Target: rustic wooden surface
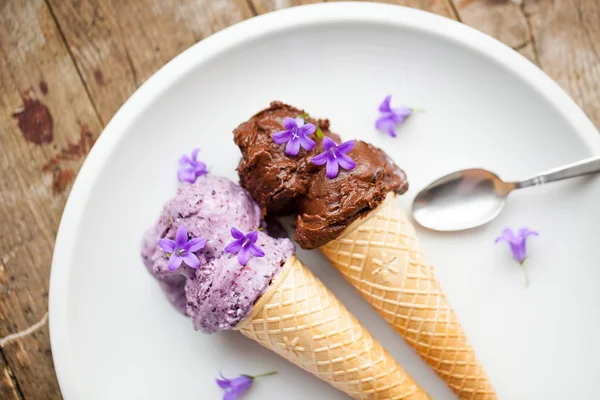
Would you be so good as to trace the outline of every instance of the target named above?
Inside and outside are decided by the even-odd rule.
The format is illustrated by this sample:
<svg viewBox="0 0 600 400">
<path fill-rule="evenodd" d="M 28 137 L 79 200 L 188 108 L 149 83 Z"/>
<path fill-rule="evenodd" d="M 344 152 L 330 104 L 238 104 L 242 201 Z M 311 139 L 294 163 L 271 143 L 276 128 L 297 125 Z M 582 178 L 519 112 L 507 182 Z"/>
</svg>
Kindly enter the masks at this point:
<svg viewBox="0 0 600 400">
<path fill-rule="evenodd" d="M 53 367 L 47 323 L 48 284 L 53 244 L 64 204 L 77 171 L 101 130 L 131 93 L 153 73 L 181 51 L 210 34 L 254 15 L 292 6 L 320 2 L 313 0 L 0 0 L 0 187 L 0 399 L 61 399 Z M 538 65 L 560 84 L 574 98 L 596 125 L 600 126 L 600 0 L 526 0 L 519 2 L 499 0 L 387 0 L 384 2 L 418 8 L 453 18 L 496 37 Z"/>
</svg>

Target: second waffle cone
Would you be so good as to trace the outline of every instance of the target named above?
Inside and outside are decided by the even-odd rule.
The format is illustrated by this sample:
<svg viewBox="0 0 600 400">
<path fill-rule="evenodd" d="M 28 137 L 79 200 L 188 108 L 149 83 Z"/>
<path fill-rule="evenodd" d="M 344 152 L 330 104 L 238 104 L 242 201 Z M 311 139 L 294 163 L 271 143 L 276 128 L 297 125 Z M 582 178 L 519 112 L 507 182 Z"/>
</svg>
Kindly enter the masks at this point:
<svg viewBox="0 0 600 400">
<path fill-rule="evenodd" d="M 428 396 L 370 334 L 346 309 L 334 296 L 296 257 L 292 255 L 266 293 L 257 302 L 251 315 L 236 328 L 240 332 L 357 400 L 427 400 Z"/>
<path fill-rule="evenodd" d="M 425 262 L 423 254 L 419 247 L 414 228 L 399 205 L 395 193 L 389 193 L 385 201 L 365 217 L 354 222 L 337 238 L 321 248 L 324 254 L 343 275 L 378 312 L 438 374 L 461 399 L 491 400 L 497 397 L 462 328 L 439 283 L 435 278 L 433 268 Z"/>
</svg>

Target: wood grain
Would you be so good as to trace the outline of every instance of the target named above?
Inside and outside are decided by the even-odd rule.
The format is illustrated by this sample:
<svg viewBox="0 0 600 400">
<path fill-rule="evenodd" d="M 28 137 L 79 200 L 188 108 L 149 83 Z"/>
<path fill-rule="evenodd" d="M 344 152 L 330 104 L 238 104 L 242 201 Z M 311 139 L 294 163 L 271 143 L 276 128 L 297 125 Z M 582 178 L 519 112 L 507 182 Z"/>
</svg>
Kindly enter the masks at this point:
<svg viewBox="0 0 600 400">
<path fill-rule="evenodd" d="M 175 1 L 147 0 L 126 1 L 116 0 L 48 0 L 54 13 L 103 122 L 107 123 L 114 114 L 135 89 L 172 58 L 203 38 L 223 28 L 252 16 L 252 12 L 246 0 L 179 0 Z"/>
<path fill-rule="evenodd" d="M 540 63 L 545 72 L 567 91 L 586 113 L 599 129 L 600 127 L 600 0 L 556 0 L 552 2 L 533 0 L 527 0 L 524 4 L 524 10 L 530 21 Z"/>
<path fill-rule="evenodd" d="M 452 6 L 449 0 L 366 0 L 372 2 L 376 2 L 399 5 L 420 9 L 432 12 L 452 18 L 454 18 L 454 14 Z M 318 0 L 250 0 L 257 13 L 260 14 L 294 6 L 325 2 Z M 329 2 L 338 1 L 338 0 L 329 0 Z M 339 0 L 341 1 L 349 1 L 347 0 Z"/>
<path fill-rule="evenodd" d="M 600 98 L 600 0 L 558 0 L 551 2 L 539 0 L 525 0 L 516 2 L 497 0 L 454 0 L 459 19 L 463 22 L 487 33 L 515 49 L 540 67 L 572 96 L 596 126 L 600 128 L 600 110 L 598 106 Z"/>
<path fill-rule="evenodd" d="M 0 399 L 13 400 L 23 400 L 17 388 L 17 384 L 12 371 L 5 360 L 3 355 L 0 359 Z"/>
<path fill-rule="evenodd" d="M 522 4 L 511 1 L 493 0 L 457 0 L 456 7 L 459 17 L 462 22 L 483 32 L 501 41 L 530 59 L 533 63 L 538 63 L 533 47 L 531 34 Z"/>
<path fill-rule="evenodd" d="M 48 283 L 53 244 L 58 224 L 73 177 L 83 161 L 83 153 L 66 160 L 61 159 L 47 166 L 62 150 L 78 142 L 85 124 L 88 133 L 100 131 L 101 126 L 76 69 L 49 10 L 43 0 L 13 0 L 0 2 L 0 139 L 3 148 L 0 154 L 0 297 L 0 338 L 21 331 L 38 321 L 47 311 Z M 5 363 L 3 385 L 25 399 L 48 399 L 61 398 L 54 373 L 47 328 L 4 345 L 0 350 Z"/>
</svg>

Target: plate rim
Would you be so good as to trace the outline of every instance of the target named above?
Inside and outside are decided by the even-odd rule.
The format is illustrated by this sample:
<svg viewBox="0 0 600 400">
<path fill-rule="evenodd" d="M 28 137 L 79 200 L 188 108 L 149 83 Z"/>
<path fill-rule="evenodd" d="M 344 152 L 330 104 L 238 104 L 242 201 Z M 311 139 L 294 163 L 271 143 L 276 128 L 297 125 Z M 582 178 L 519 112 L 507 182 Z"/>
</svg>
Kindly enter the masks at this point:
<svg viewBox="0 0 600 400">
<path fill-rule="evenodd" d="M 479 54 L 485 56 L 523 80 L 558 110 L 580 138 L 594 154 L 600 154 L 600 135 L 593 124 L 570 96 L 544 72 L 520 54 L 497 40 L 473 28 L 448 18 L 421 10 L 389 4 L 358 2 L 337 2 L 313 4 L 285 9 L 254 17 L 226 28 L 200 41 L 178 55 L 162 67 L 137 89 L 121 107 L 106 126 L 82 166 L 66 202 L 56 238 L 51 268 L 49 288 L 49 327 L 54 366 L 62 394 L 65 399 L 78 398 L 80 384 L 74 378 L 76 369 L 72 360 L 69 336 L 68 311 L 69 286 L 73 255 L 72 250 L 77 240 L 76 232 L 80 229 L 80 218 L 84 211 L 92 189 L 110 154 L 143 110 L 160 97 L 161 93 L 203 63 L 235 46 L 278 32 L 314 25 L 337 23 L 379 23 L 433 34 L 467 47 Z"/>
</svg>

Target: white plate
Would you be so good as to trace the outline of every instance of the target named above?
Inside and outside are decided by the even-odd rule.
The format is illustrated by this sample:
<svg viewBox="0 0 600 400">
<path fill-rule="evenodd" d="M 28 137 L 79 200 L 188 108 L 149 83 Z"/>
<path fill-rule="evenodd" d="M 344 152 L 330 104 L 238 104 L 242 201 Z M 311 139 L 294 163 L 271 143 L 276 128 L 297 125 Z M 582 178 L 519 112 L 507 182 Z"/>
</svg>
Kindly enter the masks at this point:
<svg viewBox="0 0 600 400">
<path fill-rule="evenodd" d="M 461 24 L 430 14 L 405 8 L 371 4 L 329 4 L 291 9 L 248 20 L 202 41 L 165 66 L 133 95 L 108 125 L 82 168 L 65 210 L 56 245 L 51 278 L 50 319 L 53 354 L 62 391 L 67 399 L 219 399 L 222 394 L 213 381 L 218 371 L 253 374 L 276 369 L 281 374 L 258 382 L 246 399 L 341 399 L 345 396 L 235 332 L 206 336 L 192 329 L 190 321 L 173 310 L 143 266 L 139 254 L 142 232 L 154 222 L 164 202 L 175 193 L 177 158 L 197 145 L 213 173 L 233 178 L 240 153 L 232 141 L 231 129 L 276 98 L 331 119 L 333 130 L 348 138 L 362 138 L 386 149 L 407 172 L 412 186 L 404 201 L 407 207 L 418 189 L 443 173 L 466 167 L 485 166 L 508 178 L 517 178 L 600 152 L 600 137 L 591 123 L 562 90 L 531 63 L 500 43 Z M 583 179 L 530 189 L 512 196 L 504 214 L 483 228 L 457 234 L 419 233 L 451 301 L 502 399 L 541 399 L 592 398 L 598 394 L 600 343 L 598 240 L 600 181 Z M 298 251 L 301 257 L 436 400 L 454 398 L 446 387 L 317 252 Z M 531 286 L 525 290 L 522 272 L 510 258 L 508 248 L 492 242 L 505 226 L 537 228 L 541 235 L 529 241 Z M 409 120 L 394 139 L 373 130 L 378 104 L 388 92 L 394 94 L 394 102 L 427 109 Z"/>
</svg>

